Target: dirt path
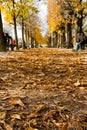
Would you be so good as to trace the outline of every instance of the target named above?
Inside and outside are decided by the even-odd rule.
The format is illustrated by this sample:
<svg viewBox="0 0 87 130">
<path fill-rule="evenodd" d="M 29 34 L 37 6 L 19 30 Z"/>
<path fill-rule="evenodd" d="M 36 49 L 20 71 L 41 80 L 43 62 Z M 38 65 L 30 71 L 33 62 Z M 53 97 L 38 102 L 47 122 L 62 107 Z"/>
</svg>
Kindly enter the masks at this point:
<svg viewBox="0 0 87 130">
<path fill-rule="evenodd" d="M 46 49 L 41 48 L 39 49 L 31 49 L 26 51 L 16 52 L 9 52 L 4 54 L 0 53 L 0 130 L 86 130 L 87 128 L 87 53 L 86 51 L 80 52 L 73 52 L 70 50 L 60 49 L 50 49 L 46 48 Z"/>
</svg>

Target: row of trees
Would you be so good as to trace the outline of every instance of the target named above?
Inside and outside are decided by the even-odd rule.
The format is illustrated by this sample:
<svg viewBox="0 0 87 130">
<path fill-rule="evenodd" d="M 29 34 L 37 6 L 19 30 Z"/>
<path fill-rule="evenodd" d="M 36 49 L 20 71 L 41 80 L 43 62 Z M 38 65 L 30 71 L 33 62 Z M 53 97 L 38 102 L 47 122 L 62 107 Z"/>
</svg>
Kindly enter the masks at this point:
<svg viewBox="0 0 87 130">
<path fill-rule="evenodd" d="M 0 51 L 4 51 L 6 50 L 4 45 L 3 30 L 2 20 L 1 15 L 1 11 L 2 11 L 5 17 L 4 17 L 6 21 L 10 24 L 14 25 L 14 30 L 16 43 L 17 45 L 17 49 L 19 49 L 18 40 L 17 26 L 20 25 L 22 29 L 22 47 L 24 48 L 25 41 L 28 45 L 30 42 L 32 48 L 33 47 L 38 45 L 36 44 L 40 44 L 45 41 L 45 37 L 44 39 L 41 33 L 40 26 L 41 26 L 40 23 L 37 13 L 38 13 L 38 10 L 34 0 L 1 0 L 0 3 Z"/>
<path fill-rule="evenodd" d="M 52 47 L 58 46 L 56 47 L 60 46 L 62 47 L 64 46 L 68 46 L 66 47 L 71 48 L 73 45 L 73 38 L 77 39 L 76 38 L 76 34 L 79 32 L 82 32 L 83 31 L 83 27 L 85 20 L 85 19 L 87 15 L 87 0 L 48 0 L 48 24 L 49 28 L 48 32 L 49 40 L 50 45 L 48 46 L 54 46 Z"/>
<path fill-rule="evenodd" d="M 48 32 L 47 36 L 48 38 L 48 42 L 49 46 L 53 47 L 57 47 L 61 46 L 62 47 L 66 46 L 70 49 L 73 45 L 74 39 L 76 39 L 76 34 L 83 31 L 83 27 L 87 13 L 87 0 L 48 0 Z M 27 44 L 31 44 L 31 47 L 37 47 L 38 44 L 45 43 L 47 42 L 45 38 L 42 36 L 40 28 L 41 25 L 39 24 L 41 23 L 37 15 L 38 11 L 37 7 L 35 3 L 35 0 L 1 0 L 0 3 L 0 51 L 5 50 L 4 44 L 1 43 L 4 43 L 3 36 L 3 32 L 1 15 L 1 11 L 2 11 L 5 17 L 5 19 L 9 24 L 13 24 L 14 26 L 15 38 L 17 45 L 17 50 L 18 48 L 18 41 L 17 26 L 20 25 L 22 29 L 22 45 L 23 49 L 24 47 L 25 40 Z M 39 3 L 39 0 L 38 1 Z"/>
</svg>

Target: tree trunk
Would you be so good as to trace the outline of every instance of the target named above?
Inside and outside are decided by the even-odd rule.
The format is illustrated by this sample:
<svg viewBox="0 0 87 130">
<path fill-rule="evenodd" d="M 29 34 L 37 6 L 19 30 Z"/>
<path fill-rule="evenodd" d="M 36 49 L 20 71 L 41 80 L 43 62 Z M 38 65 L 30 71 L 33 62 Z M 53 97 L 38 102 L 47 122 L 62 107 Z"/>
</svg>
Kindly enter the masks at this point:
<svg viewBox="0 0 87 130">
<path fill-rule="evenodd" d="M 34 30 L 34 42 L 36 49 L 38 46 L 38 45 L 36 41 L 36 30 Z"/>
<path fill-rule="evenodd" d="M 54 38 L 53 43 L 54 41 L 54 47 L 57 47 L 58 35 L 58 34 L 55 30 L 54 34 Z"/>
<path fill-rule="evenodd" d="M 73 24 L 69 23 L 67 25 L 67 46 L 68 48 L 72 48 L 73 47 L 72 40 L 72 25 Z"/>
<path fill-rule="evenodd" d="M 60 27 L 61 31 L 61 37 L 60 46 L 61 48 L 65 46 L 66 42 L 65 31 L 65 25 L 63 24 L 61 24 L 61 29 Z"/>
<path fill-rule="evenodd" d="M 25 28 L 25 42 L 28 43 L 28 39 L 27 30 Z"/>
<path fill-rule="evenodd" d="M 23 49 L 25 49 L 25 45 L 24 36 L 24 22 L 22 18 L 22 45 Z"/>
<path fill-rule="evenodd" d="M 82 32 L 83 20 L 83 9 L 82 9 L 78 12 L 79 16 L 77 18 L 77 33 L 80 32 L 81 33 Z M 79 4 L 82 4 L 82 0 L 80 0 Z"/>
<path fill-rule="evenodd" d="M 65 36 L 65 32 L 63 32 L 61 36 L 61 48 L 65 46 L 65 40 L 66 42 L 65 38 L 66 40 Z"/>
<path fill-rule="evenodd" d="M 54 35 L 52 31 L 51 36 L 51 47 L 55 46 L 54 45 L 53 36 Z"/>
<path fill-rule="evenodd" d="M 61 32 L 62 32 L 61 36 L 61 40 L 60 45 L 61 43 L 61 48 L 65 46 L 66 42 L 65 31 L 65 25 L 61 25 Z"/>
<path fill-rule="evenodd" d="M 17 32 L 16 19 L 14 14 L 14 30 L 16 43 L 16 49 L 18 50 L 19 49 L 18 44 L 18 39 Z"/>
<path fill-rule="evenodd" d="M 14 14 L 13 18 L 14 24 L 14 30 L 16 43 L 16 49 L 18 50 L 19 49 L 18 45 L 18 41 L 17 30 L 16 20 L 15 11 Z M 13 9 L 15 9 L 15 2 L 16 1 L 12 0 Z"/>
<path fill-rule="evenodd" d="M 83 19 L 82 17 L 80 18 L 78 18 L 77 21 L 77 32 L 81 32 L 80 33 L 82 32 L 83 21 L 82 23 Z"/>
<path fill-rule="evenodd" d="M 34 48 L 33 40 L 32 29 L 30 26 L 30 40 L 31 48 Z"/>
<path fill-rule="evenodd" d="M 1 13 L 1 9 L 0 12 L 0 52 L 6 51 L 6 47 L 4 39 L 3 30 L 2 20 Z"/>
<path fill-rule="evenodd" d="M 49 35 L 48 38 L 48 46 L 51 47 L 51 35 Z"/>
<path fill-rule="evenodd" d="M 61 47 L 60 46 L 60 34 L 57 33 L 57 48 Z"/>
</svg>

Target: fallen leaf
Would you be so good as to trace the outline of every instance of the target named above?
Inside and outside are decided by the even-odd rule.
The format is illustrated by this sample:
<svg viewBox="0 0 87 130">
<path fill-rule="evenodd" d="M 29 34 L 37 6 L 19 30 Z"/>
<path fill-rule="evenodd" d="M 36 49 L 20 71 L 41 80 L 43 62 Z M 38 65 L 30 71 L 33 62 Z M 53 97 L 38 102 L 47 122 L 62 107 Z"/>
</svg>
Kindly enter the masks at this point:
<svg viewBox="0 0 87 130">
<path fill-rule="evenodd" d="M 64 123 L 64 124 L 62 128 L 62 130 L 68 130 L 68 125 L 69 127 L 68 122 Z"/>
<path fill-rule="evenodd" d="M 38 129 L 30 127 L 29 128 L 25 128 L 25 130 L 38 130 Z"/>
<path fill-rule="evenodd" d="M 13 98 L 9 100 L 9 103 L 13 105 L 19 105 L 23 107 L 25 107 L 25 106 L 21 100 L 22 99 L 17 98 L 19 99 L 13 99 Z"/>
<path fill-rule="evenodd" d="M 75 83 L 74 84 L 76 87 L 80 85 L 80 81 L 79 80 Z"/>
<path fill-rule="evenodd" d="M 21 118 L 19 114 L 15 114 L 11 115 L 12 120 L 13 119 L 17 119 L 21 120 Z"/>
<path fill-rule="evenodd" d="M 4 126 L 6 130 L 13 130 L 13 128 L 9 125 L 5 123 L 4 122 Z"/>
<path fill-rule="evenodd" d="M 63 123 L 59 123 L 54 120 L 52 120 L 52 121 L 56 127 L 61 127 Z"/>
<path fill-rule="evenodd" d="M 0 120 L 0 123 L 4 125 L 5 130 L 13 130 L 13 128 L 8 124 L 3 121 Z"/>
<path fill-rule="evenodd" d="M 29 118 L 33 118 L 38 117 L 38 113 L 31 113 L 29 116 Z"/>
<path fill-rule="evenodd" d="M 0 112 L 0 119 L 3 119 L 1 120 L 5 119 L 6 113 L 7 112 Z"/>
<path fill-rule="evenodd" d="M 39 104 L 35 111 L 38 112 L 47 108 L 48 107 L 44 104 L 40 104 L 40 106 Z"/>
</svg>

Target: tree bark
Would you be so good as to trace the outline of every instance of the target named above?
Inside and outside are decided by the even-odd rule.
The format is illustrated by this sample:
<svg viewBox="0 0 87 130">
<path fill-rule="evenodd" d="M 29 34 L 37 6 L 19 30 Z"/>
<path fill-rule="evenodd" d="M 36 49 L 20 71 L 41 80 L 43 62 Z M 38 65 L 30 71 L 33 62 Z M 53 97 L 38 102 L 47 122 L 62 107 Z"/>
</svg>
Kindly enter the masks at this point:
<svg viewBox="0 0 87 130">
<path fill-rule="evenodd" d="M 18 39 L 17 32 L 16 19 L 14 14 L 14 30 L 16 43 L 16 49 L 18 50 L 19 49 L 18 44 Z"/>
<path fill-rule="evenodd" d="M 83 18 L 81 14 L 81 18 L 77 18 L 77 32 L 80 32 L 81 34 L 82 30 L 83 22 Z"/>
<path fill-rule="evenodd" d="M 54 45 L 53 36 L 54 35 L 52 31 L 51 36 L 51 47 L 55 46 Z"/>
<path fill-rule="evenodd" d="M 57 47 L 58 35 L 58 34 L 55 30 L 54 34 L 54 38 L 53 43 L 54 41 L 54 47 Z"/>
<path fill-rule="evenodd" d="M 23 49 L 25 49 L 25 45 L 24 34 L 24 22 L 22 18 L 22 45 Z"/>
<path fill-rule="evenodd" d="M 2 20 L 1 13 L 1 9 L 0 12 L 0 52 L 6 51 L 6 47 L 4 39 L 3 29 Z"/>
<path fill-rule="evenodd" d="M 48 46 L 51 47 L 51 35 L 49 35 L 48 38 Z"/>
<path fill-rule="evenodd" d="M 69 23 L 67 25 L 67 46 L 68 48 L 72 48 L 73 47 L 72 40 L 72 25 L 73 24 Z"/>
<path fill-rule="evenodd" d="M 16 49 L 18 50 L 19 49 L 18 45 L 18 41 L 17 30 L 16 20 L 15 11 L 13 17 L 14 25 L 14 30 L 16 43 Z M 15 10 L 15 2 L 16 1 L 12 0 L 13 8 Z"/>
<path fill-rule="evenodd" d="M 65 25 L 61 25 L 61 29 L 62 35 L 61 33 L 61 38 L 60 45 L 61 43 L 61 48 L 65 46 L 66 42 L 65 31 Z"/>
<path fill-rule="evenodd" d="M 63 32 L 61 36 L 61 47 L 62 49 L 65 45 L 65 40 L 66 42 L 65 38 L 66 40 L 65 36 L 65 32 Z"/>
<path fill-rule="evenodd" d="M 77 18 L 77 33 L 80 32 L 81 33 L 82 32 L 83 20 L 83 9 L 82 9 L 78 12 L 79 16 Z M 82 0 L 80 0 L 79 4 L 82 4 Z"/>
<path fill-rule="evenodd" d="M 32 27 L 30 27 L 30 40 L 31 48 L 34 48 L 33 41 L 32 29 Z"/>
</svg>

